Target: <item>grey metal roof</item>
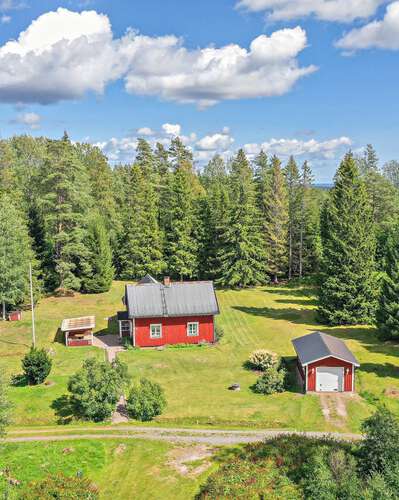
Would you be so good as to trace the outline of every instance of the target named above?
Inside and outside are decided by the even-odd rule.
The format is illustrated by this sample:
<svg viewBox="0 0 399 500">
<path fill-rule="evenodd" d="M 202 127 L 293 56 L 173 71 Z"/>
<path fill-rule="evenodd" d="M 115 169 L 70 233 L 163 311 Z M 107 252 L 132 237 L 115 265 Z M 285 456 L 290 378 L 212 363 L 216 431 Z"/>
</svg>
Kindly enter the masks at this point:
<svg viewBox="0 0 399 500">
<path fill-rule="evenodd" d="M 158 281 L 149 274 L 147 274 L 137 283 L 140 284 L 155 284 L 159 283 Z"/>
<path fill-rule="evenodd" d="M 172 282 L 169 287 L 159 283 L 155 284 L 147 284 L 127 285 L 126 290 L 127 306 L 129 317 L 141 318 L 146 317 L 159 317 L 209 315 L 214 315 L 219 314 L 219 309 L 213 283 L 210 281 L 199 281 L 197 282 Z"/>
<path fill-rule="evenodd" d="M 320 332 L 314 332 L 314 333 L 295 339 L 292 342 L 302 366 L 331 356 L 343 360 L 356 366 L 360 366 L 357 360 L 342 340 L 327 334 Z"/>
</svg>

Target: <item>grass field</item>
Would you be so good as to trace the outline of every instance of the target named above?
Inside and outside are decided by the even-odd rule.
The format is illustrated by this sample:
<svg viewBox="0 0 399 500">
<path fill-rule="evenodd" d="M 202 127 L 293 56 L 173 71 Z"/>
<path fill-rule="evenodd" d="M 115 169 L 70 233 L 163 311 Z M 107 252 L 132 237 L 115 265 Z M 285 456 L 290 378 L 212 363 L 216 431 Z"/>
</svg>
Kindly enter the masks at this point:
<svg viewBox="0 0 399 500">
<path fill-rule="evenodd" d="M 151 350 L 127 350 L 119 356 L 126 362 L 133 377 L 147 376 L 159 382 L 165 389 L 169 407 L 156 423 L 167 425 L 207 425 L 236 427 L 288 428 L 302 430 L 324 430 L 357 431 L 362 419 L 374 410 L 373 402 L 380 399 L 399 415 L 399 400 L 386 395 L 385 391 L 393 389 L 399 390 L 399 346 L 389 343 L 383 344 L 377 340 L 374 329 L 367 327 L 339 328 L 328 329 L 315 322 L 315 301 L 312 289 L 304 287 L 270 286 L 248 290 L 217 292 L 222 314 L 218 319 L 226 334 L 220 345 L 209 347 L 196 347 L 183 349 L 169 348 L 161 351 Z M 365 397 L 350 398 L 347 404 L 348 418 L 338 424 L 324 419 L 318 396 L 289 392 L 271 396 L 256 395 L 249 389 L 256 379 L 256 374 L 246 370 L 243 365 L 251 351 L 257 348 L 266 348 L 287 357 L 294 354 L 291 339 L 318 329 L 345 339 L 361 363 L 356 380 L 357 392 Z M 62 318 L 91 314 L 96 315 L 98 332 L 106 330 L 108 317 L 114 315 L 121 305 L 124 283 L 115 282 L 110 293 L 99 295 L 77 295 L 72 298 L 47 298 L 42 300 L 37 309 L 37 328 L 39 344 L 53 350 L 54 366 L 48 386 L 32 387 L 13 387 L 10 393 L 15 406 L 14 426 L 32 426 L 55 425 L 66 410 L 63 405 L 68 377 L 77 370 L 84 358 L 90 356 L 104 357 L 103 351 L 93 348 L 65 348 L 55 337 Z M 29 314 L 25 313 L 22 323 L 0 323 L 0 367 L 10 375 L 20 372 L 20 359 L 30 344 L 30 327 Z M 241 392 L 229 392 L 226 387 L 235 382 L 241 383 Z"/>
<path fill-rule="evenodd" d="M 205 449 L 193 446 L 186 447 L 160 442 L 135 440 L 134 442 L 123 442 L 111 440 L 105 441 L 66 441 L 55 443 L 25 443 L 0 445 L 0 471 L 7 465 L 11 477 L 21 482 L 20 489 L 33 481 L 42 479 L 49 474 L 62 473 L 68 476 L 74 476 L 79 472 L 93 481 L 99 487 L 101 499 L 125 500 L 130 498 L 146 500 L 150 498 L 183 499 L 193 498 L 201 483 L 214 466 L 210 458 L 200 458 Z M 187 472 L 181 469 L 187 466 Z"/>
</svg>

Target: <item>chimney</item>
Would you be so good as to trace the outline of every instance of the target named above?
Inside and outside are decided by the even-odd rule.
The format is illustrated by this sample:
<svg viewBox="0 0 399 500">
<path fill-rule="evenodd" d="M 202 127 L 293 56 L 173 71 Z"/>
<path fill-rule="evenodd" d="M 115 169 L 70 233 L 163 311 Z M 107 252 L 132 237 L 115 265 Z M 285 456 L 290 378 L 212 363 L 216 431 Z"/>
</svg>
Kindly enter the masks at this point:
<svg viewBox="0 0 399 500">
<path fill-rule="evenodd" d="M 165 276 L 164 279 L 164 286 L 166 287 L 170 287 L 171 285 L 171 280 L 169 276 Z"/>
</svg>

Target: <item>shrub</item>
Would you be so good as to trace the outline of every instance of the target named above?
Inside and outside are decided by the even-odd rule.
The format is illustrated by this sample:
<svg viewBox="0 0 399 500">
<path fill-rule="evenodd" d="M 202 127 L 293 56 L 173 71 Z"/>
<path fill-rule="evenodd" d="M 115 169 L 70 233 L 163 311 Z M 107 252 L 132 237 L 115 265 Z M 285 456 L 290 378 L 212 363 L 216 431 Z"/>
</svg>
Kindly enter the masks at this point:
<svg viewBox="0 0 399 500">
<path fill-rule="evenodd" d="M 277 367 L 279 363 L 279 358 L 275 353 L 262 349 L 256 350 L 252 352 L 249 358 L 249 365 L 252 369 L 257 370 L 264 371 L 270 368 Z"/>
<path fill-rule="evenodd" d="M 286 371 L 282 368 L 277 368 L 274 366 L 267 368 L 264 372 L 259 378 L 253 387 L 254 392 L 269 395 L 275 393 L 279 393 L 284 392 L 285 388 Z"/>
<path fill-rule="evenodd" d="M 129 416 L 141 421 L 150 421 L 156 416 L 160 415 L 166 406 L 166 402 L 163 389 L 160 385 L 145 378 L 142 378 L 139 384 L 132 387 L 127 401 L 127 409 Z"/>
<path fill-rule="evenodd" d="M 396 417 L 385 407 L 381 407 L 370 417 L 363 422 L 362 426 L 362 430 L 365 435 L 365 438 L 360 445 L 359 451 L 360 457 L 360 463 L 363 474 L 368 475 L 375 473 L 384 473 L 394 467 L 399 466 L 399 423 Z"/>
<path fill-rule="evenodd" d="M 27 379 L 30 385 L 37 385 L 43 383 L 49 374 L 51 370 L 52 365 L 52 361 L 47 352 L 43 349 L 39 349 L 31 347 L 30 351 L 26 354 L 22 361 L 22 368 Z"/>
<path fill-rule="evenodd" d="M 77 477 L 68 477 L 61 474 L 54 476 L 50 476 L 46 479 L 29 484 L 27 491 L 18 497 L 22 500 L 97 500 L 99 497 L 99 492 L 96 486 L 91 483 L 91 481 L 85 478 Z"/>
<path fill-rule="evenodd" d="M 201 488 L 201 492 L 196 496 L 197 500 L 212 499 L 224 500 L 225 499 L 274 499 L 297 500 L 302 498 L 299 487 L 294 484 L 286 475 L 284 469 L 278 468 L 270 458 L 256 461 L 236 460 L 221 467 L 209 477 L 205 485 Z"/>
<path fill-rule="evenodd" d="M 111 416 L 115 408 L 117 402 L 122 394 L 128 379 L 127 369 L 126 365 L 117 360 L 112 364 L 105 362 L 101 362 L 91 358 L 84 361 L 82 368 L 74 375 L 69 379 L 68 388 L 71 394 L 71 401 L 77 415 L 89 420 L 98 421 L 103 421 Z"/>
</svg>

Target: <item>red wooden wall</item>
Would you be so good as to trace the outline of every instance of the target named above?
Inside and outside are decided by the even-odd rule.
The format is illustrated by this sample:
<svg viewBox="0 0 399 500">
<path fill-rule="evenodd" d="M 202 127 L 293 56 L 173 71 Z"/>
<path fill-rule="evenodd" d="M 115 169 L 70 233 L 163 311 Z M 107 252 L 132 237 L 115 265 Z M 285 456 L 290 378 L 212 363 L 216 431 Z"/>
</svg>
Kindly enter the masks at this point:
<svg viewBox="0 0 399 500">
<path fill-rule="evenodd" d="M 352 382 L 353 372 L 354 368 L 352 364 L 332 357 L 330 357 L 319 361 L 312 363 L 308 365 L 308 391 L 316 391 L 316 368 L 321 366 L 332 367 L 344 367 L 344 392 L 352 392 Z"/>
<path fill-rule="evenodd" d="M 189 317 L 148 318 L 137 318 L 135 321 L 135 341 L 137 346 L 142 347 L 154 347 L 169 344 L 186 344 L 190 343 L 195 344 L 204 341 L 209 343 L 214 342 L 214 316 L 191 316 Z M 150 339 L 150 324 L 162 324 L 162 338 L 158 339 Z M 187 335 L 187 322 L 199 322 L 199 336 L 193 337 Z"/>
</svg>

